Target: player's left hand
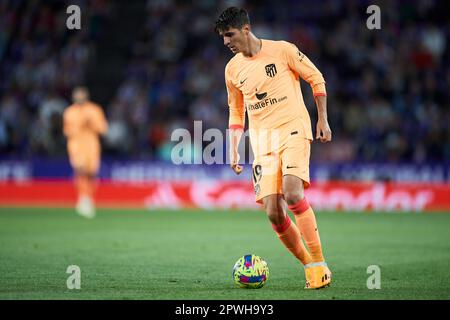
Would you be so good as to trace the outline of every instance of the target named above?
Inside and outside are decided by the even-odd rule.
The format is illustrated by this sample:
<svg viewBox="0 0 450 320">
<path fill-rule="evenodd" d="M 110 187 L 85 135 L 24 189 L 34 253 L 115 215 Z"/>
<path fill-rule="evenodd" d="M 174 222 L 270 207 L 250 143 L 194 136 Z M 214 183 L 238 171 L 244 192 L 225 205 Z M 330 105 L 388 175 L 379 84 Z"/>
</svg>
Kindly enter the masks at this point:
<svg viewBox="0 0 450 320">
<path fill-rule="evenodd" d="M 316 139 L 319 139 L 323 144 L 332 140 L 332 133 L 329 125 L 327 120 L 325 119 L 319 119 L 318 123 L 317 121 L 316 132 Z"/>
</svg>

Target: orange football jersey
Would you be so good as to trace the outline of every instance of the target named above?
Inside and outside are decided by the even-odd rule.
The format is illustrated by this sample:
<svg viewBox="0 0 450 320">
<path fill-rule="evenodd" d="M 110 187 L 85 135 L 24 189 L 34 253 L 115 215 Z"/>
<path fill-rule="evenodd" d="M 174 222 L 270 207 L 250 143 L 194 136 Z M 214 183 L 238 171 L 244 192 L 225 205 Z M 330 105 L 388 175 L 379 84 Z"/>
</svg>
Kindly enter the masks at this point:
<svg viewBox="0 0 450 320">
<path fill-rule="evenodd" d="M 255 55 L 251 57 L 246 57 L 241 53 L 236 54 L 229 62 L 225 69 L 225 80 L 228 94 L 229 116 L 229 128 L 245 127 L 245 111 L 248 115 L 251 146 L 255 154 L 261 153 L 254 149 L 266 152 L 276 150 L 278 146 L 258 148 L 265 141 L 265 137 L 261 139 L 261 132 L 265 132 L 277 130 L 279 143 L 283 144 L 289 135 L 293 132 L 309 140 L 313 139 L 309 114 L 305 105 L 300 87 L 300 77 L 309 83 L 315 96 L 326 95 L 325 81 L 321 73 L 315 66 L 294 44 L 284 41 L 262 40 L 261 50 Z"/>
<path fill-rule="evenodd" d="M 68 140 L 68 148 L 69 154 L 84 152 L 99 152 L 100 148 L 99 135 L 105 134 L 109 128 L 103 111 L 100 106 L 90 102 L 87 102 L 81 106 L 74 104 L 68 107 L 64 112 L 63 118 L 64 120 L 64 134 Z"/>
</svg>

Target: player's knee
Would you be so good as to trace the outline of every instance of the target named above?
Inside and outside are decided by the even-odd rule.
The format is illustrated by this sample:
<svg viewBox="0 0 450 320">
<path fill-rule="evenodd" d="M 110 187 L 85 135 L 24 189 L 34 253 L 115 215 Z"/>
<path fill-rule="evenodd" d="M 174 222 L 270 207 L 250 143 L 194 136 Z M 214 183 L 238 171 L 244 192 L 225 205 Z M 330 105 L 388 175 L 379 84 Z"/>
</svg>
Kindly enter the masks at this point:
<svg viewBox="0 0 450 320">
<path fill-rule="evenodd" d="M 272 224 L 277 225 L 282 225 L 285 221 L 285 213 L 282 211 L 277 210 L 273 210 L 271 211 L 267 211 L 267 214 L 269 219 Z"/>
<path fill-rule="evenodd" d="M 285 213 L 282 207 L 276 202 L 268 202 L 270 203 L 266 203 L 265 207 L 267 215 L 271 223 L 276 225 L 280 225 L 284 223 L 285 217 Z"/>
<path fill-rule="evenodd" d="M 297 203 L 302 200 L 304 196 L 302 190 L 289 190 L 284 193 L 284 197 L 288 205 L 292 205 Z"/>
</svg>

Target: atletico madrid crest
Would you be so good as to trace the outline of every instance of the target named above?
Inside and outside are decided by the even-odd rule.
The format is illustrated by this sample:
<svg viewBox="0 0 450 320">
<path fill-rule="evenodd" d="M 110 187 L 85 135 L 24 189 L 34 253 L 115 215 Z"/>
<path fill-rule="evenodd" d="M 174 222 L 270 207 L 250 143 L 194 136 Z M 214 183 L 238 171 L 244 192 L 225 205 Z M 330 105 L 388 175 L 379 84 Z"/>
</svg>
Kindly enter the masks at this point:
<svg viewBox="0 0 450 320">
<path fill-rule="evenodd" d="M 275 64 L 270 64 L 265 66 L 266 74 L 270 77 L 274 77 L 276 75 L 277 71 Z"/>
</svg>

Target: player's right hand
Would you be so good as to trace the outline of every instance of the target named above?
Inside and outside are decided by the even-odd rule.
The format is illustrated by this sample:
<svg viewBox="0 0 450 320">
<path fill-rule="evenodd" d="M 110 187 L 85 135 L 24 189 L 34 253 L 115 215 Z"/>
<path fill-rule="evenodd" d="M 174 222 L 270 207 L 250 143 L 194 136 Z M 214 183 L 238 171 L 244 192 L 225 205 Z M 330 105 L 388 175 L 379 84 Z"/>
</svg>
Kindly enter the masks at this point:
<svg viewBox="0 0 450 320">
<path fill-rule="evenodd" d="M 242 172 L 243 168 L 243 167 L 238 164 L 233 164 L 235 165 L 230 165 L 234 172 L 238 175 Z"/>
<path fill-rule="evenodd" d="M 238 151 L 233 148 L 231 152 L 230 153 L 230 166 L 235 173 L 239 175 L 242 172 L 243 168 L 243 167 L 238 164 L 239 162 L 240 157 Z"/>
</svg>

